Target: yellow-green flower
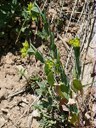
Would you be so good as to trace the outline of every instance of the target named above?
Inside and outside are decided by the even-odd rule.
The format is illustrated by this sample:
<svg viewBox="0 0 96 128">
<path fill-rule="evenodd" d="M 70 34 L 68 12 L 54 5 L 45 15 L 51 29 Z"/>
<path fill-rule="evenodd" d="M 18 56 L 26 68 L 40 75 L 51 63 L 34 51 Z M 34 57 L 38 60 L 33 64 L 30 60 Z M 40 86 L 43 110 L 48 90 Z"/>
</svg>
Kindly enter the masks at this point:
<svg viewBox="0 0 96 128">
<path fill-rule="evenodd" d="M 80 47 L 80 41 L 77 37 L 75 38 L 70 40 L 69 43 L 71 45 L 74 47 Z"/>
<path fill-rule="evenodd" d="M 47 60 L 46 63 L 50 69 L 53 67 L 54 63 L 52 60 Z"/>
<path fill-rule="evenodd" d="M 25 40 L 25 42 L 23 44 L 23 48 L 20 50 L 22 58 L 23 56 L 24 58 L 27 54 L 28 48 L 29 50 L 29 45 L 27 40 Z"/>
<path fill-rule="evenodd" d="M 28 8 L 28 12 L 32 12 L 31 11 L 34 6 L 34 5 L 31 1 L 28 5 L 27 10 Z"/>
<path fill-rule="evenodd" d="M 26 50 L 27 49 L 29 48 L 29 44 L 27 40 L 25 40 L 24 44 L 23 42 L 23 46 Z"/>
</svg>

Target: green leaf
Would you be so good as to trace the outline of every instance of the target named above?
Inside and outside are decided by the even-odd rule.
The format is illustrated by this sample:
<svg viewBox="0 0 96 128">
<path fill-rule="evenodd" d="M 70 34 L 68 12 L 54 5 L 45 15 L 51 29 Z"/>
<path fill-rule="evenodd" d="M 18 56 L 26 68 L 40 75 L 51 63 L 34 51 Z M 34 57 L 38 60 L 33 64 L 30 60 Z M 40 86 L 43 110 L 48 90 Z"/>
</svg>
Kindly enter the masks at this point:
<svg viewBox="0 0 96 128">
<path fill-rule="evenodd" d="M 26 28 L 27 27 L 24 27 L 20 29 L 22 30 L 20 31 L 25 32 Z"/>
<path fill-rule="evenodd" d="M 54 80 L 55 82 L 54 77 L 54 73 L 52 72 L 50 72 L 47 77 L 48 82 L 52 87 L 54 84 Z"/>
<path fill-rule="evenodd" d="M 61 84 L 63 85 L 57 86 L 59 85 L 55 85 L 55 91 L 57 94 L 58 95 L 62 98 L 66 99 L 68 102 L 69 96 L 68 91 L 66 90 L 68 90 L 65 85 Z"/>
<path fill-rule="evenodd" d="M 80 80 L 76 79 L 74 79 L 73 82 L 73 89 L 75 89 L 77 91 L 82 91 L 83 86 L 82 85 Z"/>
<path fill-rule="evenodd" d="M 44 63 L 44 59 L 42 54 L 40 52 L 36 51 L 35 55 L 36 59 L 42 61 L 40 62 Z"/>
<path fill-rule="evenodd" d="M 63 84 L 63 83 L 60 85 L 60 89 L 58 91 L 60 96 L 68 100 L 69 100 L 69 96 L 70 98 L 69 93 L 69 87 Z"/>
<path fill-rule="evenodd" d="M 61 93 L 63 97 L 64 98 L 68 100 L 69 100 L 69 96 L 70 98 L 69 94 L 65 93 L 67 92 L 62 92 L 61 90 Z"/>
<path fill-rule="evenodd" d="M 42 12 L 37 3 L 35 1 L 34 3 L 34 7 L 36 8 L 33 8 L 34 11 L 38 13 L 42 14 Z"/>
<path fill-rule="evenodd" d="M 47 60 L 45 63 L 45 66 L 44 69 L 47 76 L 52 70 L 54 65 L 54 62 L 51 60 Z"/>
<path fill-rule="evenodd" d="M 43 64 L 45 61 L 42 54 L 31 44 L 31 45 L 27 52 L 28 52 L 29 56 L 30 55 L 34 54 L 37 60 L 40 60 Z"/>
<path fill-rule="evenodd" d="M 40 11 L 35 5 L 32 9 L 32 11 L 36 13 L 40 13 Z"/>
<path fill-rule="evenodd" d="M 66 85 L 70 84 L 68 83 L 68 79 L 65 73 L 65 71 L 61 63 L 60 68 L 60 74 L 62 83 L 64 83 Z"/>
<path fill-rule="evenodd" d="M 50 34 L 50 39 L 51 47 L 50 45 L 51 51 L 52 53 L 54 58 L 57 59 L 58 51 L 56 45 L 54 41 L 54 35 L 51 31 Z"/>
<path fill-rule="evenodd" d="M 67 86 L 63 84 L 61 84 L 60 87 L 62 92 L 66 92 L 68 95 L 69 90 L 69 86 Z"/>
<path fill-rule="evenodd" d="M 45 88 L 47 83 L 47 82 L 48 81 L 44 80 L 41 82 L 36 81 L 36 82 L 40 88 Z"/>
<path fill-rule="evenodd" d="M 73 113 L 74 113 L 78 114 L 79 112 L 76 104 L 73 104 L 69 106 L 70 111 Z"/>
<path fill-rule="evenodd" d="M 40 37 L 44 40 L 44 39 L 47 40 L 48 39 L 48 35 L 44 28 L 43 28 L 42 32 L 40 31 L 37 32 L 37 35 Z"/>
<path fill-rule="evenodd" d="M 80 57 L 80 47 L 74 47 L 73 50 L 74 50 L 75 58 L 75 63 L 76 75 L 77 75 L 76 78 L 79 78 L 81 73 L 80 60 L 79 61 Z"/>
<path fill-rule="evenodd" d="M 31 15 L 30 15 L 33 21 L 37 21 L 38 17 L 38 14 L 36 12 L 32 12 Z"/>
<path fill-rule="evenodd" d="M 30 44 L 30 48 L 28 49 L 28 53 L 29 55 L 33 55 L 34 53 L 34 56 L 37 50 L 33 45 L 34 44 Z"/>
<path fill-rule="evenodd" d="M 29 55 L 35 55 L 35 51 L 31 48 L 29 48 L 27 52 Z"/>
</svg>

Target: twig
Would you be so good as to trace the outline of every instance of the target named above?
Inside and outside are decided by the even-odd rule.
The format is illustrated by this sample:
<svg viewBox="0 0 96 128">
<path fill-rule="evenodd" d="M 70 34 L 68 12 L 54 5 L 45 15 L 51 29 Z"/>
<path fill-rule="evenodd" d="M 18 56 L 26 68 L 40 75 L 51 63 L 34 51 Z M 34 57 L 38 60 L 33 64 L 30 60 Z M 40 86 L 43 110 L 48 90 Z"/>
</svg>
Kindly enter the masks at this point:
<svg viewBox="0 0 96 128">
<path fill-rule="evenodd" d="M 70 49 L 68 45 L 67 46 L 67 42 L 66 44 L 62 37 L 58 34 L 57 35 L 57 36 L 63 43 L 67 51 Z"/>
<path fill-rule="evenodd" d="M 18 90 L 12 94 L 11 94 L 7 97 L 8 98 L 6 99 L 11 98 L 20 94 L 25 92 L 27 88 L 25 88 L 27 87 L 23 88 L 20 90 Z"/>
<path fill-rule="evenodd" d="M 47 0 L 45 0 L 44 4 L 42 8 L 42 12 L 43 11 L 45 6 L 47 2 Z"/>
<path fill-rule="evenodd" d="M 72 13 L 71 14 L 68 25 L 66 31 L 67 34 L 71 21 L 72 17 L 74 13 L 76 6 L 78 2 L 78 0 L 75 0 L 75 2 Z"/>
<path fill-rule="evenodd" d="M 73 49 L 74 48 L 71 48 L 69 53 L 68 56 L 67 61 L 65 67 L 66 71 L 67 70 L 68 64 L 72 55 Z"/>
<path fill-rule="evenodd" d="M 22 29 L 24 26 L 26 22 L 26 18 L 23 23 L 19 32 L 17 38 L 15 42 L 15 44 L 18 42 Z"/>
<path fill-rule="evenodd" d="M 78 2 L 78 0 L 76 0 L 74 4 L 74 5 L 70 18 L 66 31 L 67 34 L 71 21 L 72 17 L 74 13 L 76 6 Z M 67 61 L 65 67 L 66 71 L 67 70 L 68 64 L 72 55 L 73 48 L 70 48 L 70 51 L 68 55 Z"/>
</svg>

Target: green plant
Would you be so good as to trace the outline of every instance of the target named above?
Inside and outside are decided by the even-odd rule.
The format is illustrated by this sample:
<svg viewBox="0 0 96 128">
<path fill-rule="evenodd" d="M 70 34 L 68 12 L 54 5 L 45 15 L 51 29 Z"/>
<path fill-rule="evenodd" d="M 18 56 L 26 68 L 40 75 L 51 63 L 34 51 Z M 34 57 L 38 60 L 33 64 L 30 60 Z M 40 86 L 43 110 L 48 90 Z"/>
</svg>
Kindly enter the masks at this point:
<svg viewBox="0 0 96 128">
<path fill-rule="evenodd" d="M 29 1 L 31 0 L 23 0 L 25 1 L 19 0 L 21 1 L 13 0 L 3 1 L 1 0 L 0 3 L 0 18 L 1 16 L 0 21 L 0 39 L 5 38 L 5 35 L 7 39 L 8 37 L 8 40 L 12 43 L 12 47 L 13 46 L 20 42 L 20 43 L 24 41 L 26 39 L 28 39 L 28 42 L 34 34 L 35 37 L 35 33 L 40 20 L 39 19 L 41 18 L 39 18 L 41 14 L 40 15 L 40 11 L 37 4 L 35 3 L 37 2 L 32 3 L 32 2 Z M 36 23 L 35 28 L 35 30 L 31 27 L 33 23 Z"/>
<path fill-rule="evenodd" d="M 81 83 L 80 78 L 81 71 L 79 57 L 80 59 L 80 42 L 78 38 L 73 39 L 69 41 L 69 44 L 73 47 L 75 60 L 75 65 L 74 69 L 73 80 L 70 80 L 66 74 L 63 66 L 60 60 L 60 55 L 54 41 L 54 34 L 51 32 L 49 23 L 48 22 L 45 13 L 40 10 L 40 9 L 35 2 L 36 6 L 35 7 L 36 12 L 35 19 L 39 19 L 38 18 L 39 15 L 41 17 L 44 25 L 43 24 L 43 28 L 41 32 L 39 32 L 39 36 L 46 39 L 50 39 L 50 53 L 48 57 L 44 58 L 44 57 L 31 43 L 29 49 L 27 46 L 27 52 L 26 51 L 22 52 L 23 51 L 25 47 L 25 45 L 21 51 L 22 55 L 24 54 L 25 56 L 26 52 L 28 55 L 35 55 L 36 59 L 40 61 L 44 64 L 44 70 L 46 77 L 45 81 L 39 82 L 37 80 L 36 85 L 37 83 L 38 87 L 36 90 L 36 94 L 40 96 L 40 100 L 39 104 L 34 105 L 35 109 L 38 109 L 40 113 L 40 121 L 41 127 L 46 128 L 66 127 L 70 128 L 73 126 L 78 127 L 79 125 L 79 118 L 78 101 L 72 97 L 73 93 L 73 92 L 78 95 L 78 92 L 82 93 L 83 88 Z M 28 7 L 32 9 L 34 4 L 32 4 L 30 3 Z M 38 15 L 37 14 L 38 12 L 40 14 Z M 32 14 L 31 12 L 30 15 Z M 38 36 L 38 31 L 37 34 Z M 69 82 L 72 81 L 71 83 Z"/>
</svg>

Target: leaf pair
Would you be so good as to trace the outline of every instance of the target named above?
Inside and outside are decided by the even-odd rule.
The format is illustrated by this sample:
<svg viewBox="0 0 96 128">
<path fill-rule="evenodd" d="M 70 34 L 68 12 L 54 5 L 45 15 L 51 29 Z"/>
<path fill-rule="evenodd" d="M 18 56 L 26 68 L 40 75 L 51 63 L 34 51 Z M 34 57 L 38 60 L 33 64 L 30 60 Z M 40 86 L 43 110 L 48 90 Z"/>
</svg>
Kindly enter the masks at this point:
<svg viewBox="0 0 96 128">
<path fill-rule="evenodd" d="M 28 50 L 28 54 L 31 55 L 35 55 L 36 59 L 42 62 L 43 64 L 45 61 L 43 55 L 31 44 L 30 43 L 30 48 Z"/>
<path fill-rule="evenodd" d="M 54 85 L 54 80 L 55 82 L 54 77 L 54 61 L 50 60 L 48 60 L 45 62 L 45 66 L 44 69 L 47 76 L 48 83 L 52 86 Z"/>
<path fill-rule="evenodd" d="M 81 93 L 83 91 L 83 87 L 80 80 L 76 79 L 74 79 L 72 83 L 72 89 L 76 92 L 80 91 Z"/>
</svg>

